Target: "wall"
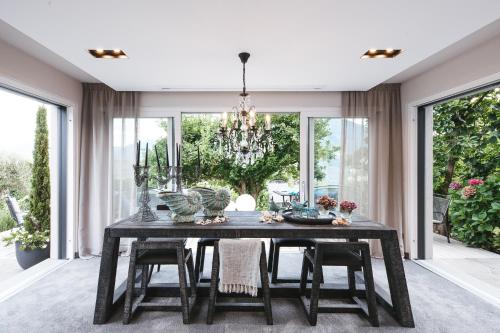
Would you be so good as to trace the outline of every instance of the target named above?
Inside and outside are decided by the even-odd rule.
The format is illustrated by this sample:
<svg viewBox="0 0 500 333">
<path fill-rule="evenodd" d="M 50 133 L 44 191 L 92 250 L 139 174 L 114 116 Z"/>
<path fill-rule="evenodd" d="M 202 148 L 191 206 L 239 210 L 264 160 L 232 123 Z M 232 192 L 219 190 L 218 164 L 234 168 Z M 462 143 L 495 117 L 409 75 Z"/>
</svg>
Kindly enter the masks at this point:
<svg viewBox="0 0 500 333">
<path fill-rule="evenodd" d="M 442 63 L 419 75 L 402 83 L 401 92 L 403 119 L 404 162 L 405 210 L 405 217 L 407 229 L 405 233 L 409 236 L 410 242 L 406 242 L 405 251 L 411 251 L 412 257 L 416 257 L 417 227 L 417 199 L 417 139 L 416 106 L 424 104 L 500 80 L 500 34 L 487 41 Z M 426 258 L 432 258 L 432 250 L 431 246 L 426 246 Z M 432 180 L 432 170 L 426 170 L 427 182 Z M 432 188 L 426 196 L 432 206 Z M 432 149 L 432 140 L 428 140 L 426 151 Z M 427 212 L 428 219 L 431 219 L 431 213 Z M 432 135 L 431 130 L 426 133 Z M 425 238 L 432 237 L 432 233 Z"/>
<path fill-rule="evenodd" d="M 73 127 L 77 128 L 79 121 L 79 113 L 82 96 L 82 87 L 79 81 L 48 65 L 5 42 L 0 39 L 0 85 L 9 87 L 60 105 L 68 106 L 68 154 L 69 158 L 67 164 L 68 169 L 67 190 L 68 195 L 67 200 L 67 257 L 72 257 L 75 246 L 73 239 L 75 239 L 74 228 L 75 217 L 74 212 L 74 195 L 73 191 L 74 181 L 74 176 L 77 172 L 76 167 L 73 163 L 72 153 L 77 148 L 78 140 Z M 57 207 L 57 198 L 52 190 L 53 201 L 51 204 L 52 208 L 51 231 L 51 256 L 57 259 L 58 235 L 54 230 L 58 231 L 58 222 L 56 213 Z M 53 188 L 57 189 L 57 181 L 52 179 L 51 184 Z"/>
</svg>

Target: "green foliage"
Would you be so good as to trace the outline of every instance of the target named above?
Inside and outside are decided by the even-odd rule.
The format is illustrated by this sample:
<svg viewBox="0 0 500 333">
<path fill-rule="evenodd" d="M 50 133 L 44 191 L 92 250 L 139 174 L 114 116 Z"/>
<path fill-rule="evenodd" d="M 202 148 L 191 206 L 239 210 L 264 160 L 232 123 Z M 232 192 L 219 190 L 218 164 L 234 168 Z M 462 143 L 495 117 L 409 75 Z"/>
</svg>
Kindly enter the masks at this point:
<svg viewBox="0 0 500 333">
<path fill-rule="evenodd" d="M 37 112 L 35 135 L 35 142 L 33 156 L 33 163 L 31 185 L 31 191 L 29 201 L 29 212 L 25 219 L 24 227 L 28 233 L 37 234 L 43 234 L 50 230 L 50 178 L 49 163 L 48 140 L 48 129 L 46 116 L 47 112 L 42 105 Z"/>
<path fill-rule="evenodd" d="M 433 171 L 434 193 L 447 194 L 448 186 L 452 179 L 467 179 L 478 175 L 485 178 L 492 173 L 500 171 L 498 156 L 500 156 L 499 134 L 500 124 L 500 90 L 496 89 L 475 95 L 452 100 L 434 107 L 433 120 L 433 127 L 434 131 L 433 144 L 434 166 Z"/>
<path fill-rule="evenodd" d="M 15 221 L 13 220 L 8 211 L 7 207 L 5 207 L 5 204 L 0 204 L 0 232 L 4 231 L 9 230 L 15 227 L 16 225 Z"/>
<path fill-rule="evenodd" d="M 490 250 L 500 252 L 500 190 L 500 174 L 496 173 L 489 176 L 482 185 L 472 186 L 477 191 L 474 195 L 467 197 L 463 195 L 465 189 L 450 190 L 452 199 L 450 206 L 450 214 L 454 237 L 466 243 L 466 244 L 484 248 Z"/>
<path fill-rule="evenodd" d="M 50 231 L 48 230 L 31 232 L 22 227 L 18 229 L 14 229 L 9 236 L 2 238 L 6 246 L 10 245 L 16 242 L 20 242 L 20 250 L 29 250 L 42 249 L 47 247 L 50 239 Z"/>
<path fill-rule="evenodd" d="M 239 164 L 233 159 L 225 159 L 218 148 L 216 133 L 218 132 L 219 122 L 217 118 L 207 114 L 187 115 L 182 118 L 182 150 L 183 180 L 188 187 L 198 184 L 202 181 L 229 187 L 239 194 L 249 193 L 256 199 L 258 208 L 265 209 L 268 204 L 268 196 L 265 191 L 267 182 L 276 179 L 289 181 L 299 179 L 300 124 L 298 114 L 291 114 L 272 115 L 272 137 L 275 148 L 273 152 L 267 152 L 262 159 L 258 160 L 252 165 L 244 167 Z M 331 145 L 322 144 L 318 147 L 323 158 L 327 160 L 333 158 L 335 150 Z M 329 130 L 327 124 L 320 127 L 317 133 L 318 137 L 329 136 Z M 197 159 L 198 146 L 200 150 L 200 173 L 198 178 L 197 171 Z M 257 116 L 257 124 L 262 127 L 264 123 L 264 116 Z"/>
<path fill-rule="evenodd" d="M 18 200 L 29 195 L 30 189 L 31 167 L 31 163 L 18 159 L 13 156 L 3 156 L 0 159 L 0 196 L 9 194 L 17 198 Z"/>
</svg>

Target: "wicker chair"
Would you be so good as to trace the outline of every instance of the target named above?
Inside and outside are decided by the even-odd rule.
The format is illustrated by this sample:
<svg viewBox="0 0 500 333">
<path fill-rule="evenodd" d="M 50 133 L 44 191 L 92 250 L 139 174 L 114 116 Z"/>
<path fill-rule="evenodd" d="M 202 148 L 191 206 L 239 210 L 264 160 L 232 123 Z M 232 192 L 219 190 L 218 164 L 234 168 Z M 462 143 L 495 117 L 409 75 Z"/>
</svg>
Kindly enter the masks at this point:
<svg viewBox="0 0 500 333">
<path fill-rule="evenodd" d="M 449 232 L 448 210 L 450 202 L 450 198 L 447 196 L 445 196 L 434 194 L 433 199 L 433 224 L 445 224 L 445 231 L 448 243 L 450 243 Z"/>
</svg>

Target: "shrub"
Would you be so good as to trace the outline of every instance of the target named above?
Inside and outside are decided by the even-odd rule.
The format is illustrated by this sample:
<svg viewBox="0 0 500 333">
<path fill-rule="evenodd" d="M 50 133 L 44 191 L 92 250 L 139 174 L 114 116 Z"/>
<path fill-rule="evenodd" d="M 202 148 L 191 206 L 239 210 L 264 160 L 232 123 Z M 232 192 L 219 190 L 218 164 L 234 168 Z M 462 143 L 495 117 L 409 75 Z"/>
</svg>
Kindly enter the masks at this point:
<svg viewBox="0 0 500 333">
<path fill-rule="evenodd" d="M 500 252 L 500 194 L 499 190 L 500 180 L 500 175 L 498 172 L 489 176 L 483 183 L 477 180 L 469 180 L 468 184 L 474 184 L 455 189 L 450 190 L 452 200 L 450 206 L 450 213 L 453 235 L 458 239 L 469 245 Z"/>
<path fill-rule="evenodd" d="M 0 210 L 0 232 L 6 231 L 11 229 L 15 227 L 16 226 L 16 222 L 12 219 L 8 211 L 1 209 Z"/>
<path fill-rule="evenodd" d="M 20 242 L 20 246 L 21 250 L 29 250 L 42 249 L 47 247 L 50 239 L 49 230 L 43 231 L 28 232 L 27 230 L 21 227 L 13 230 L 11 234 L 3 239 L 5 246 L 10 245 L 16 242 Z"/>
</svg>

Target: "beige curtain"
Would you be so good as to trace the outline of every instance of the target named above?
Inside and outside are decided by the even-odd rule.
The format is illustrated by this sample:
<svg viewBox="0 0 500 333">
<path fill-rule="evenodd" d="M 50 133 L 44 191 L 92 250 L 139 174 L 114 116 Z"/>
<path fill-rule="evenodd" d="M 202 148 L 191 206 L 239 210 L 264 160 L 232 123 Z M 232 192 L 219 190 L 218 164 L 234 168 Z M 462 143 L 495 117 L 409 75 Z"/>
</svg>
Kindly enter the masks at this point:
<svg viewBox="0 0 500 333">
<path fill-rule="evenodd" d="M 389 226 L 397 229 L 400 241 L 400 247 L 403 254 L 403 186 L 402 171 L 403 167 L 402 160 L 402 122 L 400 94 L 400 84 L 383 84 L 365 92 L 360 91 L 342 92 L 342 109 L 343 117 L 350 118 L 368 118 L 369 130 L 369 217 Z M 372 253 L 376 256 L 382 256 L 382 251 L 378 241 L 372 243 Z M 349 144 L 349 136 L 346 136 L 346 143 Z"/>
<path fill-rule="evenodd" d="M 104 228 L 112 222 L 112 194 L 110 190 L 112 181 L 110 164 L 112 152 L 112 125 L 113 117 L 136 117 L 138 112 L 139 92 L 117 92 L 103 84 L 93 84 L 83 83 L 83 97 L 81 114 L 79 147 L 77 159 L 79 163 L 78 202 L 78 246 L 80 256 L 97 255 L 101 253 Z"/>
</svg>

